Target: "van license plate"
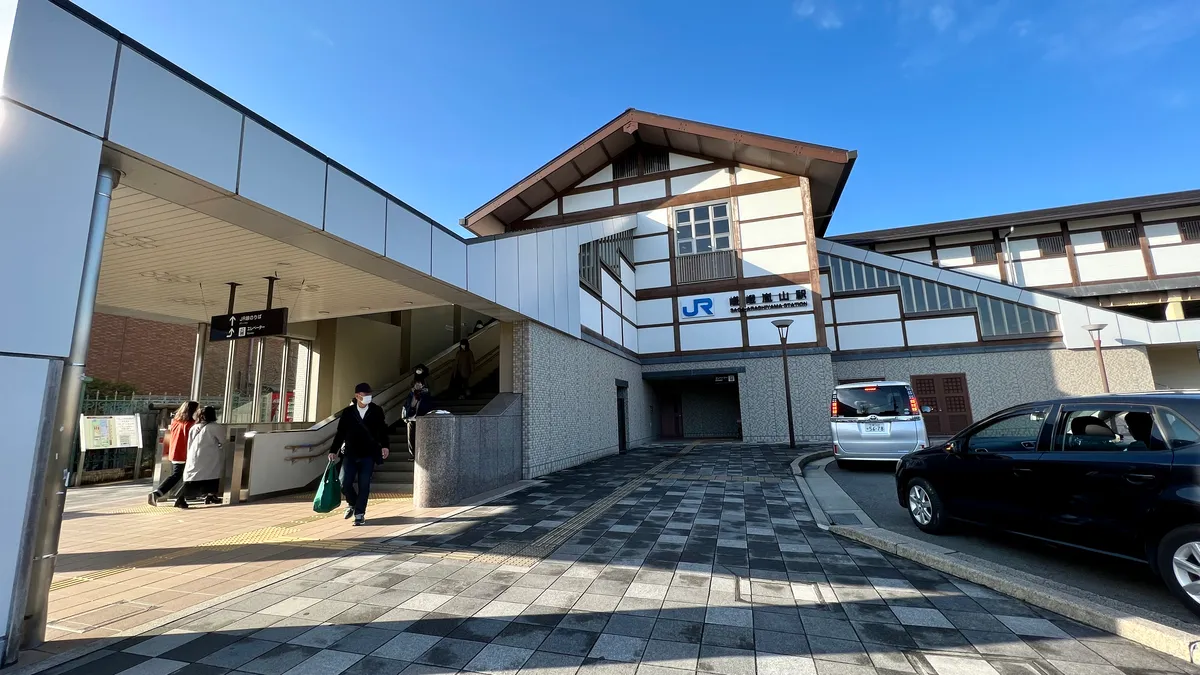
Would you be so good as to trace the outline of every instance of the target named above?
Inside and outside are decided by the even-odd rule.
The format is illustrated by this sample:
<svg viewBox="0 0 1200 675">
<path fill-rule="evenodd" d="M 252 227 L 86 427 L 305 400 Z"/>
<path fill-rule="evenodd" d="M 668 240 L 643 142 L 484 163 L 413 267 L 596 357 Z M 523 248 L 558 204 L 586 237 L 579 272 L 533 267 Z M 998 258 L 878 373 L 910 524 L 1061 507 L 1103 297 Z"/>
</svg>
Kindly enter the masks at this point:
<svg viewBox="0 0 1200 675">
<path fill-rule="evenodd" d="M 868 434 L 888 434 L 888 424 L 884 423 L 865 423 L 863 426 L 863 433 Z"/>
</svg>

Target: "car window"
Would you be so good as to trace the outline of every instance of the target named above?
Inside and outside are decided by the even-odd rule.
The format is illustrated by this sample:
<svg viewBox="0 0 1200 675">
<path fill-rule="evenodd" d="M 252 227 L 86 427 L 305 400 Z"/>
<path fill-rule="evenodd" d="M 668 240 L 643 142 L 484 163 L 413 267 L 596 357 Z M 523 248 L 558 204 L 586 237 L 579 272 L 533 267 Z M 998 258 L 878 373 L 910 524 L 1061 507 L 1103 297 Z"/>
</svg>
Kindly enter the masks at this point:
<svg viewBox="0 0 1200 675">
<path fill-rule="evenodd" d="M 892 416 L 914 414 L 909 412 L 910 394 L 907 387 L 899 385 L 867 385 L 860 387 L 835 389 L 835 397 L 837 404 L 836 416 L 849 418 L 873 416 Z"/>
<path fill-rule="evenodd" d="M 1064 412 L 1057 425 L 1054 446 L 1067 452 L 1116 452 L 1165 450 L 1167 446 L 1164 436 L 1153 415 L 1145 410 L 1116 408 L 1101 410 L 1073 410 Z"/>
<path fill-rule="evenodd" d="M 1191 425 L 1186 422 L 1178 415 L 1172 411 L 1162 411 L 1161 417 L 1169 429 L 1172 448 L 1180 448 L 1200 442 L 1200 436 Z"/>
<path fill-rule="evenodd" d="M 1046 409 L 1034 409 L 998 419 L 976 430 L 968 437 L 966 446 L 968 451 L 996 453 L 1026 452 L 1036 450 L 1039 436 L 1046 417 Z"/>
</svg>

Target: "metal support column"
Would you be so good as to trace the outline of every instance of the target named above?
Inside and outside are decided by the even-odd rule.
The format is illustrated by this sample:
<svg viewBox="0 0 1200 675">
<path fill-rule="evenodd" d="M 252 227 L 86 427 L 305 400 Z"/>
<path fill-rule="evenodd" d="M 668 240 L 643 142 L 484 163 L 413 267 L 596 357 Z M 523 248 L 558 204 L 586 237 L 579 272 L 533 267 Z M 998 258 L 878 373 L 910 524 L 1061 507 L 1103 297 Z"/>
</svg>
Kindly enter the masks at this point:
<svg viewBox="0 0 1200 675">
<path fill-rule="evenodd" d="M 190 396 L 190 400 L 199 401 L 202 395 L 204 363 L 210 328 L 208 323 L 202 322 L 197 324 L 197 328 Z"/>
<path fill-rule="evenodd" d="M 233 420 L 233 402 L 234 388 L 233 375 L 235 370 L 236 348 L 237 340 L 229 340 L 229 344 L 224 386 L 222 407 L 220 419 L 223 424 L 230 424 Z M 237 287 L 241 284 L 233 282 L 227 284 L 230 288 L 227 314 L 233 314 Z"/>
<path fill-rule="evenodd" d="M 95 195 L 91 214 L 70 351 L 63 367 L 51 437 L 47 443 L 41 445 L 35 463 L 44 469 L 43 481 L 36 494 L 31 495 L 33 507 L 24 524 L 18 560 L 29 562 L 18 567 L 13 589 L 13 600 L 6 631 L 8 639 L 2 661 L 7 664 L 15 661 L 20 647 L 34 647 L 44 642 L 48 612 L 48 598 L 60 537 L 70 461 L 78 428 L 83 381 L 101 265 L 104 238 L 112 196 L 121 174 L 111 167 L 101 166 L 98 171 Z"/>
</svg>

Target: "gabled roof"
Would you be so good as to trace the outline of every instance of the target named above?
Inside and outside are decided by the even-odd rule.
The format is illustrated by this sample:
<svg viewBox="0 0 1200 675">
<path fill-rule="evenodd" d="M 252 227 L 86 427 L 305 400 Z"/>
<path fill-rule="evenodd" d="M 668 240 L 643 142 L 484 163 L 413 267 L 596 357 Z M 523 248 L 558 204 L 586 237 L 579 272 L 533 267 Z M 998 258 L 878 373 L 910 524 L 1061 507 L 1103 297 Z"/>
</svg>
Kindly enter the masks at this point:
<svg viewBox="0 0 1200 675">
<path fill-rule="evenodd" d="M 1052 223 L 1060 221 L 1119 215 L 1148 210 L 1173 208 L 1200 204 L 1200 189 L 1103 201 L 982 217 L 838 235 L 829 238 L 852 245 L 861 245 L 1008 227 Z"/>
<path fill-rule="evenodd" d="M 608 163 L 621 152 L 638 142 L 808 177 L 811 184 L 814 215 L 818 237 L 824 233 L 857 156 L 856 152 L 743 131 L 636 110 L 631 108 L 466 217 L 463 224 L 477 234 L 495 233 L 497 226 L 505 228 L 524 218 L 546 203 L 558 193 L 571 187 Z"/>
</svg>

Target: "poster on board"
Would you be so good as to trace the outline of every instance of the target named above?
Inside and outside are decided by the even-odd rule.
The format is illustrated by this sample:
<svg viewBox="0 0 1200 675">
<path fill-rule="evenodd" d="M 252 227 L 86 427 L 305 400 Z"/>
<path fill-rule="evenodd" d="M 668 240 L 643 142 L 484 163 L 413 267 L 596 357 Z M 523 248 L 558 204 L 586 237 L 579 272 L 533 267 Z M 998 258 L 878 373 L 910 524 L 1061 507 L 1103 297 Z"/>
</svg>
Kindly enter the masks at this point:
<svg viewBox="0 0 1200 675">
<path fill-rule="evenodd" d="M 111 448 L 143 448 L 139 415 L 119 415 L 117 416 L 81 416 L 80 427 L 80 442 L 83 451 L 96 450 Z"/>
</svg>

